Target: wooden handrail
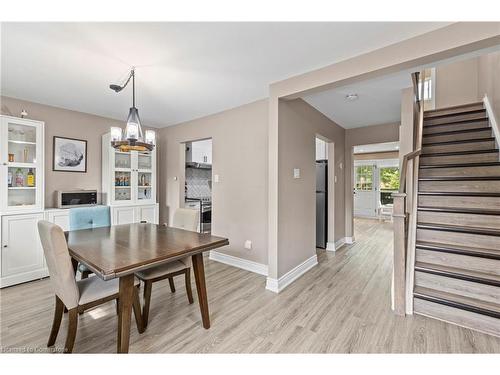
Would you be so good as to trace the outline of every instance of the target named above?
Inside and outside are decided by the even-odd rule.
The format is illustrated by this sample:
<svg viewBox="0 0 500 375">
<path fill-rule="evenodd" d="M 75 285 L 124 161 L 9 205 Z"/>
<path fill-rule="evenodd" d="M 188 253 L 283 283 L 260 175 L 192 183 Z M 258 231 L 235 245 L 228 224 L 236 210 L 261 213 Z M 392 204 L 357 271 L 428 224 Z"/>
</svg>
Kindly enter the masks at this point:
<svg viewBox="0 0 500 375">
<path fill-rule="evenodd" d="M 402 165 L 400 173 L 400 180 L 399 193 L 405 193 L 406 191 L 406 186 L 408 163 L 411 160 L 415 159 L 416 157 L 421 155 L 421 149 L 419 149 L 406 154 L 403 158 Z"/>
</svg>

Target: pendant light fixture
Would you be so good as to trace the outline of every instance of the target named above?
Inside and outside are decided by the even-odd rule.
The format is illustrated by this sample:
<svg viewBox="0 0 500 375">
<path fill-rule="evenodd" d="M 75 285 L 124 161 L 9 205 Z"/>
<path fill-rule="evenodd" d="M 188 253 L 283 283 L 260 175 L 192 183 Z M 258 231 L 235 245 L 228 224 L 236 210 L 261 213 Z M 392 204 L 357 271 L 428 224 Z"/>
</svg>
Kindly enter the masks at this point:
<svg viewBox="0 0 500 375">
<path fill-rule="evenodd" d="M 143 136 L 138 110 L 135 106 L 135 68 L 132 68 L 128 77 L 123 85 L 112 84 L 108 87 L 117 93 L 123 90 L 132 79 L 132 106 L 129 111 L 126 127 L 124 133 L 120 127 L 111 127 L 111 145 L 116 149 L 126 152 L 134 150 L 137 151 L 152 151 L 155 145 L 155 132 L 151 130 L 146 130 Z"/>
</svg>

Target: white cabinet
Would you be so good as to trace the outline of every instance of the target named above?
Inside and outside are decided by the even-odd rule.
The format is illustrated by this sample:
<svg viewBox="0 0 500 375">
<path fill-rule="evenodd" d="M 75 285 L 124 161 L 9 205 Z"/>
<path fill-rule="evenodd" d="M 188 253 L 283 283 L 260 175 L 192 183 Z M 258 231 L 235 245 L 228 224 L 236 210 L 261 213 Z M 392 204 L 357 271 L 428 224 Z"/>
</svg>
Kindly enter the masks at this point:
<svg viewBox="0 0 500 375">
<path fill-rule="evenodd" d="M 212 164 L 212 140 L 208 138 L 207 140 L 195 141 L 188 144 L 188 148 L 186 156 L 186 162 L 190 162 L 208 164 Z"/>
<path fill-rule="evenodd" d="M 1 221 L 1 230 L 2 234 L 1 239 L 1 270 L 0 287 L 4 287 L 44 277 L 48 275 L 45 264 L 43 252 L 38 234 L 37 221 L 44 219 L 44 213 L 36 213 L 32 214 L 23 214 L 2 216 Z"/>
<path fill-rule="evenodd" d="M 153 205 L 137 206 L 111 206 L 111 224 L 114 225 L 128 224 L 132 223 L 143 222 L 158 224 L 159 220 L 159 212 L 158 203 Z"/>
<path fill-rule="evenodd" d="M 316 138 L 316 160 L 327 160 L 328 158 L 328 143 L 319 138 Z"/>
<path fill-rule="evenodd" d="M 69 209 L 50 209 L 45 212 L 45 220 L 49 221 L 61 227 L 64 231 L 69 231 L 70 229 L 69 216 Z"/>
<path fill-rule="evenodd" d="M 102 203 L 111 206 L 120 206 L 156 204 L 156 150 L 149 152 L 140 152 L 136 151 L 124 152 L 119 151 L 113 148 L 110 143 L 110 133 L 103 135 L 102 140 Z"/>
<path fill-rule="evenodd" d="M 0 120 L 0 214 L 22 213 L 44 210 L 44 122 L 1 115 Z"/>
</svg>

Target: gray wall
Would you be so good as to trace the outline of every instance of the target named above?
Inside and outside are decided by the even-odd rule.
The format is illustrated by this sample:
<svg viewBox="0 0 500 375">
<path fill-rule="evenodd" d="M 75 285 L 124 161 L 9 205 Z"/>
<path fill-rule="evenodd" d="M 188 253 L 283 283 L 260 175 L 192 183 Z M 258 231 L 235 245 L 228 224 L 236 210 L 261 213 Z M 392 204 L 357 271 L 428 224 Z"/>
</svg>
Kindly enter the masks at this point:
<svg viewBox="0 0 500 375">
<path fill-rule="evenodd" d="M 344 237 L 344 176 L 339 164 L 344 164 L 344 152 L 345 130 L 301 99 L 287 101 L 281 100 L 279 104 L 279 151 L 278 156 L 279 162 L 278 187 L 279 191 L 278 254 L 278 278 L 312 256 L 316 254 L 315 243 L 315 192 L 316 188 L 315 171 L 315 135 L 320 135 L 334 143 L 335 157 L 335 174 L 337 174 L 337 182 L 334 187 L 335 195 L 335 240 Z M 293 178 L 293 168 L 300 168 L 300 179 Z"/>
<path fill-rule="evenodd" d="M 481 100 L 486 93 L 493 108 L 497 122 L 500 123 L 500 52 L 485 55 L 478 57 L 478 95 Z"/>
<path fill-rule="evenodd" d="M 54 191 L 59 190 L 90 189 L 101 190 L 101 136 L 109 131 L 110 126 L 125 126 L 126 107 L 124 110 L 124 122 L 89 114 L 35 103 L 1 96 L 1 113 L 18 117 L 23 108 L 28 112 L 28 118 L 45 122 L 45 207 L 55 207 Z M 52 171 L 53 155 L 53 136 L 60 136 L 87 140 L 87 173 L 61 172 Z"/>
<path fill-rule="evenodd" d="M 268 103 L 266 99 L 252 103 L 216 114 L 162 129 L 161 134 L 161 147 L 159 167 L 160 171 L 160 222 L 169 222 L 175 209 L 183 205 L 184 193 L 184 161 L 183 142 L 201 139 L 212 138 L 212 208 L 212 234 L 228 237 L 230 242 L 229 247 L 217 250 L 234 256 L 267 265 L 267 146 L 267 135 Z M 244 240 L 252 240 L 253 250 L 244 249 Z M 220 175 L 218 184 L 213 179 L 215 174 Z"/>
</svg>

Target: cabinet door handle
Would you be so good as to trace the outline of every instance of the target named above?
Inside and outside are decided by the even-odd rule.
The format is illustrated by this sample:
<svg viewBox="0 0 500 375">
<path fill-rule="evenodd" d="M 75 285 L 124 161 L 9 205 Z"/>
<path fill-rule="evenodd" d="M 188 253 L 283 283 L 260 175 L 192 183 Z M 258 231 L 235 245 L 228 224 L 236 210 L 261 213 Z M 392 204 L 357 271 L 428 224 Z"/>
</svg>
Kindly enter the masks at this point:
<svg viewBox="0 0 500 375">
<path fill-rule="evenodd" d="M 5 248 L 7 248 L 9 246 L 6 244 L 2 246 Z"/>
</svg>

